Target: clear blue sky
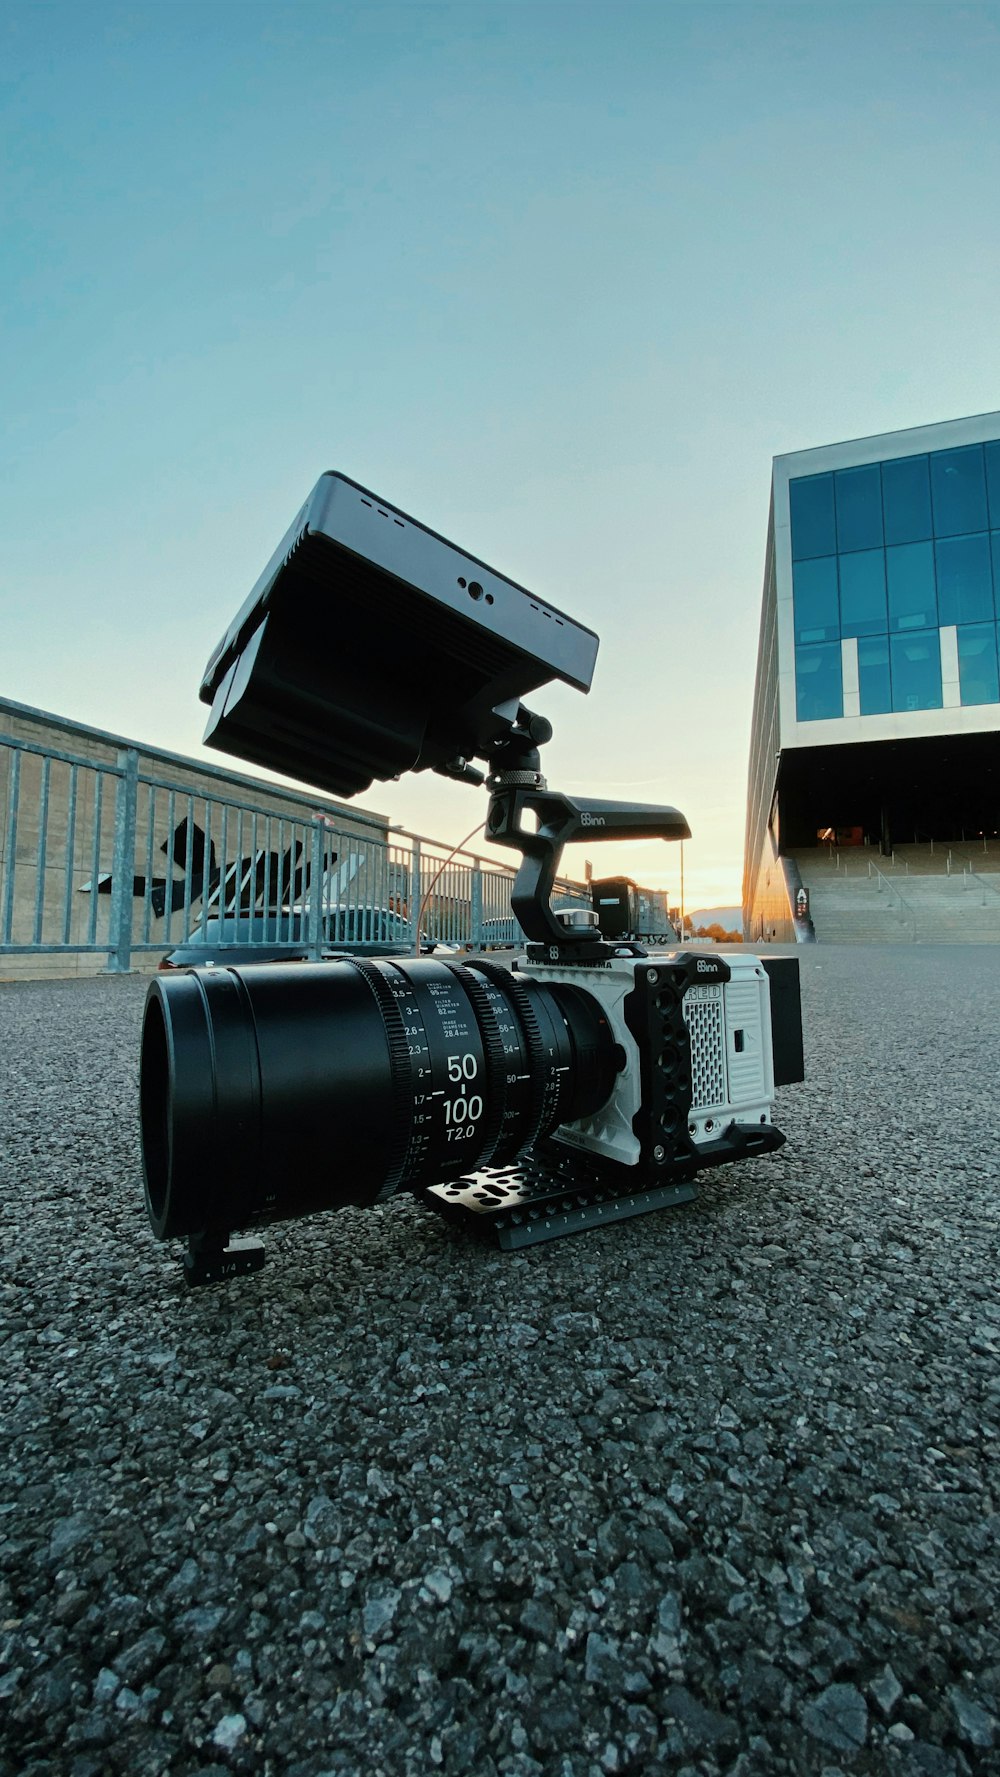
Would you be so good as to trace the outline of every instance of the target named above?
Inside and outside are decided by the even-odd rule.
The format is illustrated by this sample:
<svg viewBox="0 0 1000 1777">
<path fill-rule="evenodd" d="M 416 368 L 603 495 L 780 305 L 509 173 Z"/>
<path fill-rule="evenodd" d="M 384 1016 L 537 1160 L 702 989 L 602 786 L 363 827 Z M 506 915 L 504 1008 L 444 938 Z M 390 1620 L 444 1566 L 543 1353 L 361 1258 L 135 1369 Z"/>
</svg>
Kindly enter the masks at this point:
<svg viewBox="0 0 1000 1777">
<path fill-rule="evenodd" d="M 559 788 L 681 805 L 696 835 L 687 849 L 688 904 L 738 901 L 748 737 L 772 455 L 791 449 L 1000 407 L 1000 5 L 666 4 L 252 4 L 12 5 L 0 12 L 3 239 L 0 694 L 197 756 L 205 713 L 195 694 L 204 661 L 320 471 L 337 466 L 596 628 L 603 642 L 590 698 L 561 687 L 536 699 L 557 725 L 547 770 Z M 481 792 L 413 776 L 362 799 L 411 827 L 458 840 L 475 822 Z M 595 864 L 677 887 L 676 852 L 658 844 L 593 853 Z"/>
</svg>

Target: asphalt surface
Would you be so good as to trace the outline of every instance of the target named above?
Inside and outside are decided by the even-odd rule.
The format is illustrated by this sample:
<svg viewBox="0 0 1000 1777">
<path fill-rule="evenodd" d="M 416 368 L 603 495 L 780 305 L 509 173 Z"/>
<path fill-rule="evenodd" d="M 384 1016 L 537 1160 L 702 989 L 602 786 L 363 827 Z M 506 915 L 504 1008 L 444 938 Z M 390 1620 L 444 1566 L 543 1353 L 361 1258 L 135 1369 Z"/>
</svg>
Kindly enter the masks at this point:
<svg viewBox="0 0 1000 1777">
<path fill-rule="evenodd" d="M 790 1139 L 782 1153 L 705 1175 L 695 1204 L 510 1256 L 485 1248 L 409 1199 L 273 1228 L 260 1275 L 198 1292 L 184 1288 L 176 1248 L 153 1241 L 141 1205 L 136 1109 L 140 979 L 0 986 L 0 1076 L 2 1495 L 0 1502 L 0 1769 L 5 1777 L 220 1773 L 601 1777 L 619 1772 L 931 1774 L 1000 1771 L 998 1142 L 997 1055 L 1000 949 L 815 949 L 802 952 L 808 1082 L 780 1092 L 776 1119 Z"/>
</svg>

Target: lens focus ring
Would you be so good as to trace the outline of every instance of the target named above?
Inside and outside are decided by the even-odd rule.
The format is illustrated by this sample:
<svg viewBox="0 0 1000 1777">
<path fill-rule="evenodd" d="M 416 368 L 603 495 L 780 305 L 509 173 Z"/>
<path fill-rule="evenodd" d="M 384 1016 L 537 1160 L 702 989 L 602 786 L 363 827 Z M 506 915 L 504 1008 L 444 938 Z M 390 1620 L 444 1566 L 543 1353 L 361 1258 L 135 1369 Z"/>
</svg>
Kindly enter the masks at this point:
<svg viewBox="0 0 1000 1777">
<path fill-rule="evenodd" d="M 372 1201 L 381 1202 L 396 1192 L 402 1182 L 410 1140 L 413 1110 L 413 1097 L 410 1084 L 408 1043 L 401 1014 L 379 963 L 365 959 L 351 958 L 352 967 L 362 976 L 376 1000 L 382 1017 L 389 1054 L 392 1106 L 392 1139 L 391 1154 L 384 1182 Z"/>
<path fill-rule="evenodd" d="M 494 983 L 513 1005 L 520 1020 L 526 1043 L 524 1058 L 529 1082 L 531 1108 L 526 1122 L 522 1127 L 515 1152 L 532 1144 L 544 1131 L 542 1126 L 547 1106 L 545 1054 L 541 1028 L 528 991 L 513 973 L 489 962 L 476 961 L 475 968 Z"/>
<path fill-rule="evenodd" d="M 507 1101 L 507 1070 L 503 1043 L 496 1014 L 488 990 L 471 969 L 455 962 L 447 965 L 458 976 L 474 1010 L 482 1035 L 486 1067 L 485 1076 L 486 1115 L 479 1164 L 488 1163 L 495 1153 L 502 1133 Z"/>
</svg>

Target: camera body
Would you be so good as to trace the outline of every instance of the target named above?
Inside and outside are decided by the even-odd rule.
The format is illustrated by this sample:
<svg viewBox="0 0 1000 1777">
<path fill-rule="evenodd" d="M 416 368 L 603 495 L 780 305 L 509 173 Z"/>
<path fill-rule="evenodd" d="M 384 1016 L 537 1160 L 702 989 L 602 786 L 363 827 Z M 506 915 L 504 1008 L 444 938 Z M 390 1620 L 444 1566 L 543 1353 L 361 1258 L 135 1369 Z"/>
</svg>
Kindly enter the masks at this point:
<svg viewBox="0 0 1000 1777">
<path fill-rule="evenodd" d="M 602 1010 L 616 1050 L 617 1072 L 610 1095 L 586 1115 L 560 1123 L 545 1140 L 506 1167 L 485 1166 L 428 1191 L 426 1202 L 444 1215 L 490 1231 L 501 1248 L 517 1248 L 691 1200 L 700 1170 L 770 1152 L 782 1146 L 786 1137 L 772 1122 L 775 1087 L 802 1078 L 802 1041 L 796 960 L 689 950 L 644 952 L 637 944 L 622 944 L 599 963 L 562 965 L 558 960 L 517 959 L 512 973 L 543 987 L 580 990 Z"/>
<path fill-rule="evenodd" d="M 589 1116 L 560 1126 L 553 1139 L 576 1152 L 655 1174 L 715 1163 L 726 1157 L 727 1132 L 732 1126 L 752 1132 L 770 1127 L 774 1090 L 769 982 L 763 965 L 757 957 L 688 951 L 644 956 L 615 956 L 595 965 L 560 970 L 559 965 L 528 962 L 522 966 L 540 982 L 572 981 L 600 1003 L 625 1060 L 610 1100 Z M 734 1159 L 746 1151 L 741 1138 L 730 1139 Z"/>
</svg>

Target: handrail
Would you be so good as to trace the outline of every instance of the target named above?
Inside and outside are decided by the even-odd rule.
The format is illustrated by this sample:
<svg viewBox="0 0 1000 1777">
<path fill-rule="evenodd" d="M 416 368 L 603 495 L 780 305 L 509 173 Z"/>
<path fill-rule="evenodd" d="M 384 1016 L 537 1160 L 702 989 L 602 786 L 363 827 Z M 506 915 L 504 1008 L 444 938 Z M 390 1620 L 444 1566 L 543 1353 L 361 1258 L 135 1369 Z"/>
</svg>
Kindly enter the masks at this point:
<svg viewBox="0 0 1000 1777">
<path fill-rule="evenodd" d="M 868 859 L 868 875 L 870 880 L 873 875 L 879 878 L 880 883 L 884 884 L 891 894 L 895 894 L 902 904 L 906 905 L 900 892 L 879 867 L 872 860 Z"/>
<path fill-rule="evenodd" d="M 868 859 L 868 875 L 870 881 L 873 874 L 879 879 L 879 893 L 883 883 L 891 896 L 895 895 L 901 909 L 905 910 L 909 922 L 912 926 L 913 942 L 917 940 L 917 921 L 915 911 L 898 890 L 871 859 Z"/>
</svg>

